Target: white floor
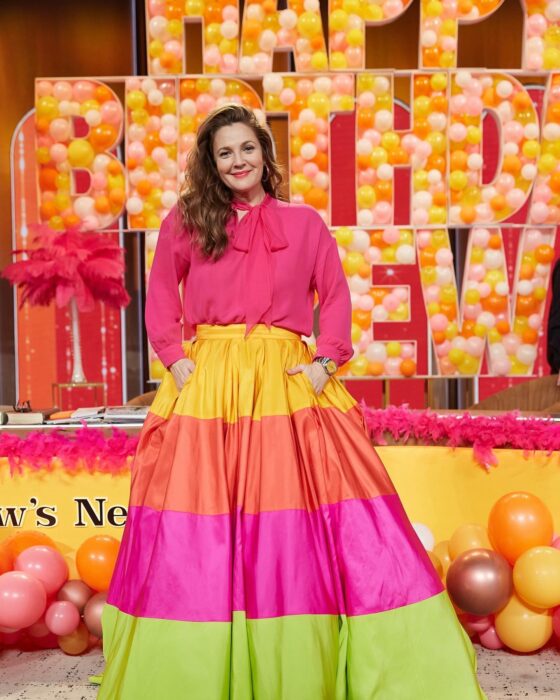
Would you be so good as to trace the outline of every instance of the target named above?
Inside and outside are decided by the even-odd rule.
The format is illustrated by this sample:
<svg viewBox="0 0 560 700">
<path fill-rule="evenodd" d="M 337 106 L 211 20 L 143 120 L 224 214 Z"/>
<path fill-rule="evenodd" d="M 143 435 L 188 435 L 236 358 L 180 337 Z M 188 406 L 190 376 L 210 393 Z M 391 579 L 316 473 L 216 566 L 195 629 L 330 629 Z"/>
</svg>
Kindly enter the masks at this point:
<svg viewBox="0 0 560 700">
<path fill-rule="evenodd" d="M 25 652 L 14 650 L 4 650 L 0 652 L 0 700 L 95 700 L 97 689 L 88 683 L 88 676 L 101 673 L 103 664 L 100 648 L 95 648 L 86 654 L 78 657 L 68 656 L 57 650 Z M 480 681 L 490 700 L 515 700 L 523 698 L 533 700 L 560 698 L 560 649 L 549 648 L 535 655 L 517 655 L 502 651 L 494 652 L 483 649 L 477 645 Z M 401 700 L 431 700 L 427 698 L 406 699 Z M 167 698 L 164 700 L 180 700 Z"/>
</svg>

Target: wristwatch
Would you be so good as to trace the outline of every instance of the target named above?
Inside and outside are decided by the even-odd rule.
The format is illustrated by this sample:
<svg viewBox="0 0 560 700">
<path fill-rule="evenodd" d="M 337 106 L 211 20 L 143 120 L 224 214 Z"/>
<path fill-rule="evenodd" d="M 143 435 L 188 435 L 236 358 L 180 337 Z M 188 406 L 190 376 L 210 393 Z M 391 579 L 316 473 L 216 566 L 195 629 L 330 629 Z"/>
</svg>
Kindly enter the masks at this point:
<svg viewBox="0 0 560 700">
<path fill-rule="evenodd" d="M 337 371 L 338 367 L 334 360 L 327 357 L 316 357 L 313 361 L 321 364 L 328 376 L 334 375 Z"/>
</svg>

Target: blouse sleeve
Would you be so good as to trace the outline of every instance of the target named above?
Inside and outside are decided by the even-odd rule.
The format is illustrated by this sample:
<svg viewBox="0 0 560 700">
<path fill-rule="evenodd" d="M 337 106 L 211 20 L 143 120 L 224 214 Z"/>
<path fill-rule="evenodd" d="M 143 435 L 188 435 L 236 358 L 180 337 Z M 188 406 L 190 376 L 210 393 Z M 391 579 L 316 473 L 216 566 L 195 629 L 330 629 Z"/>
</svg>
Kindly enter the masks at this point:
<svg viewBox="0 0 560 700">
<path fill-rule="evenodd" d="M 153 263 L 150 273 L 146 302 L 145 317 L 148 338 L 154 350 L 164 365 L 168 368 L 176 361 L 184 357 L 182 345 L 182 322 L 183 314 L 179 286 L 188 272 L 190 264 L 190 244 L 188 236 L 180 220 L 178 211 L 175 207 L 163 221 L 160 229 Z"/>
<path fill-rule="evenodd" d="M 313 276 L 313 284 L 319 296 L 319 327 L 320 333 L 317 339 L 317 349 L 315 357 L 325 356 L 335 361 L 338 365 L 342 365 L 352 357 L 353 351 L 351 340 L 351 304 L 349 288 L 341 263 L 335 238 L 331 234 L 325 225 L 321 220 L 319 242 Z"/>
</svg>

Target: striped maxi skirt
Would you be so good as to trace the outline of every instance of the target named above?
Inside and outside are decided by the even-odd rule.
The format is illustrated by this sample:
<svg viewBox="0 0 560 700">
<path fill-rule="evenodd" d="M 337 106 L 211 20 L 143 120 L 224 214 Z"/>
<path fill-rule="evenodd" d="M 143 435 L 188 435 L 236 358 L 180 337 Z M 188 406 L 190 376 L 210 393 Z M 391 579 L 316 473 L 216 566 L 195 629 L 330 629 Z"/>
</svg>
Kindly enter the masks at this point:
<svg viewBox="0 0 560 700">
<path fill-rule="evenodd" d="M 312 352 L 297 334 L 280 328 L 257 325 L 245 339 L 245 325 L 198 326 L 196 340 L 185 344 L 185 353 L 197 366 L 180 393 L 167 371 L 143 428 L 133 466 L 128 518 L 103 617 L 105 669 L 97 698 L 103 700 L 433 700 L 474 700 L 486 698 L 477 683 L 474 651 L 435 572 L 406 515 L 384 467 L 371 444 L 356 402 L 337 379 L 331 379 L 318 397 L 305 374 L 287 375 L 286 369 L 312 360 Z"/>
</svg>

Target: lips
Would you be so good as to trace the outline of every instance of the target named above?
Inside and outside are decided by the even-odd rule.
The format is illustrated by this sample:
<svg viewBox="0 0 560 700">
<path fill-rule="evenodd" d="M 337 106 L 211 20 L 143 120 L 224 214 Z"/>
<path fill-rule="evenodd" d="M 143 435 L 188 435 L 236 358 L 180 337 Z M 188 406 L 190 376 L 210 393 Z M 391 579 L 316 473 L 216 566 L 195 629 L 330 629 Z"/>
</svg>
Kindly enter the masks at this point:
<svg viewBox="0 0 560 700">
<path fill-rule="evenodd" d="M 231 173 L 231 175 L 237 179 L 242 179 L 251 173 L 251 171 L 243 171 L 241 172 Z"/>
</svg>

